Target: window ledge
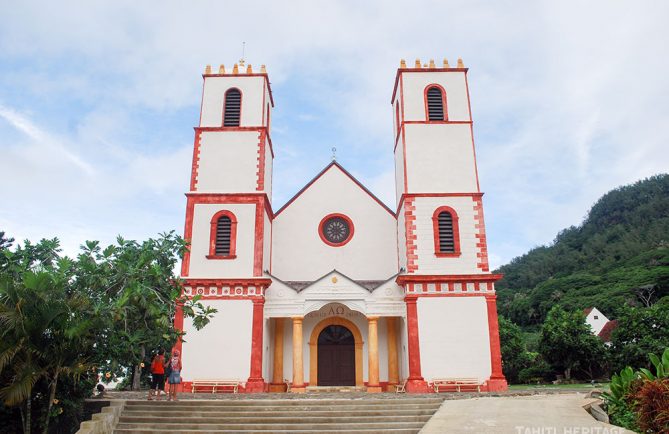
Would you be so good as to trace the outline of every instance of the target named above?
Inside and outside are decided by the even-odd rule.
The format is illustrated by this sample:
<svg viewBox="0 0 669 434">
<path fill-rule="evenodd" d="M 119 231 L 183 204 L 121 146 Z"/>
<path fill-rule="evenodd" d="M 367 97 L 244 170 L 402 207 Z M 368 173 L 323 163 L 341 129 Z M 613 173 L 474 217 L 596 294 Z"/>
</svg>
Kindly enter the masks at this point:
<svg viewBox="0 0 669 434">
<path fill-rule="evenodd" d="M 461 252 L 447 252 L 449 253 L 443 252 L 435 252 L 435 256 L 440 257 L 459 257 L 461 256 Z"/>
<path fill-rule="evenodd" d="M 235 255 L 222 256 L 220 255 L 207 255 L 206 257 L 207 259 L 216 260 L 229 260 L 236 259 L 237 256 Z"/>
</svg>

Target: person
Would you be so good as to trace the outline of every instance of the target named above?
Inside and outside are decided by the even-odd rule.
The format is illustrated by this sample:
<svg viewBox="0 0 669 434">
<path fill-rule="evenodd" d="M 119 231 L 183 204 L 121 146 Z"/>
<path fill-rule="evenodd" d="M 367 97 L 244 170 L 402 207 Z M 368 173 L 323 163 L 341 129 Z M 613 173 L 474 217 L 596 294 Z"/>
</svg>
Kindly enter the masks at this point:
<svg viewBox="0 0 669 434">
<path fill-rule="evenodd" d="M 172 356 L 168 362 L 170 366 L 171 370 L 168 380 L 169 386 L 169 396 L 168 400 L 177 401 L 177 385 L 181 383 L 181 378 L 180 373 L 182 369 L 182 363 L 179 351 L 175 349 L 172 353 Z"/>
<path fill-rule="evenodd" d="M 151 372 L 152 376 L 151 387 L 149 391 L 148 400 L 153 400 L 154 391 L 156 395 L 156 400 L 160 400 L 160 393 L 162 390 L 164 394 L 164 385 L 165 381 L 164 376 L 165 360 L 164 355 L 165 351 L 162 349 L 160 349 L 153 359 L 151 365 Z"/>
</svg>

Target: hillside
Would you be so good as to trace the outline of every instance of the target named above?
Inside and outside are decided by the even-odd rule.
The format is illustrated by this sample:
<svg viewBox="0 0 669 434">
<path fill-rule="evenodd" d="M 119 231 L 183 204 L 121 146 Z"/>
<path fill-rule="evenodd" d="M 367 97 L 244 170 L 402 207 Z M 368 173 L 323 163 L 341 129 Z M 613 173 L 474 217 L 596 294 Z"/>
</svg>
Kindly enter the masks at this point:
<svg viewBox="0 0 669 434">
<path fill-rule="evenodd" d="M 571 310 L 596 306 L 607 316 L 615 318 L 619 309 L 626 304 L 643 306 L 644 303 L 637 293 L 653 291 L 653 301 L 669 304 L 669 174 L 662 174 L 612 190 L 596 202 L 581 225 L 568 228 L 560 232 L 550 245 L 535 248 L 494 271 L 505 275 L 497 285 L 500 313 L 524 327 L 542 323 L 548 310 L 557 303 Z"/>
</svg>

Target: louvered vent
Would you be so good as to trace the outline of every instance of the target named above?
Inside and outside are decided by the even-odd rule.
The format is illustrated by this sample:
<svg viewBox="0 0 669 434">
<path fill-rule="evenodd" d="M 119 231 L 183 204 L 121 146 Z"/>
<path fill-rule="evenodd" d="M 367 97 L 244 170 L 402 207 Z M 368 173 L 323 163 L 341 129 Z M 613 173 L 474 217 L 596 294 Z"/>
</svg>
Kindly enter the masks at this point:
<svg viewBox="0 0 669 434">
<path fill-rule="evenodd" d="M 215 254 L 219 256 L 226 256 L 230 255 L 231 239 L 231 219 L 226 216 L 222 216 L 217 220 L 216 239 L 215 250 Z"/>
<path fill-rule="evenodd" d="M 428 114 L 428 120 L 433 121 L 444 121 L 444 109 L 442 93 L 440 89 L 436 87 L 430 87 L 427 92 Z"/>
<path fill-rule="evenodd" d="M 451 214 L 446 211 L 442 211 L 438 216 L 439 242 L 439 248 L 441 253 L 451 253 L 455 252 L 454 238 L 453 225 L 453 219 Z"/>
<path fill-rule="evenodd" d="M 225 98 L 224 117 L 224 126 L 239 126 L 240 124 L 241 98 L 241 94 L 239 90 L 235 89 L 230 89 L 226 94 Z"/>
</svg>

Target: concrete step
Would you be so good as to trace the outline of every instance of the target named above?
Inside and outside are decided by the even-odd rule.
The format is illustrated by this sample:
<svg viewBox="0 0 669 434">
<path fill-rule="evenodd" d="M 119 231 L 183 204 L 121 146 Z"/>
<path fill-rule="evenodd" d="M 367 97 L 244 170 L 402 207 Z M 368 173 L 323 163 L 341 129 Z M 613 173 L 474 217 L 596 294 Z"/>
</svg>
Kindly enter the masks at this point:
<svg viewBox="0 0 669 434">
<path fill-rule="evenodd" d="M 226 410 L 202 412 L 196 410 L 192 411 L 168 411 L 154 412 L 132 411 L 123 410 L 122 416 L 137 417 L 149 416 L 154 417 L 208 418 L 243 417 L 276 417 L 300 415 L 306 414 L 311 417 L 343 417 L 350 416 L 363 417 L 367 416 L 418 415 L 432 415 L 439 407 L 425 409 L 402 409 L 344 410 L 321 410 L 271 411 L 245 412 L 230 411 Z"/>
<path fill-rule="evenodd" d="M 152 412 L 166 412 L 179 411 L 218 412 L 223 411 L 246 412 L 284 411 L 329 410 L 347 411 L 350 410 L 375 410 L 382 409 L 386 410 L 403 409 L 413 409 L 417 410 L 438 408 L 442 403 L 409 404 L 401 405 L 390 403 L 386 405 L 370 405 L 363 403 L 351 404 L 353 403 L 342 404 L 306 405 L 295 401 L 292 405 L 280 405 L 282 406 L 271 405 L 254 407 L 229 405 L 223 406 L 204 404 L 200 406 L 182 406 L 175 403 L 175 405 L 167 405 L 155 404 L 127 406 L 125 411 Z"/>
<path fill-rule="evenodd" d="M 363 403 L 369 405 L 386 405 L 393 404 L 402 405 L 420 403 L 418 404 L 431 403 L 443 403 L 444 397 L 416 398 L 409 398 L 405 397 L 397 398 L 356 398 L 352 397 L 350 398 L 328 399 L 304 399 L 300 398 L 290 399 L 229 399 L 195 400 L 165 401 L 131 400 L 126 401 L 126 406 L 145 405 L 166 405 L 199 406 L 203 405 L 214 406 L 225 406 L 230 405 L 255 407 L 273 405 L 271 406 L 293 405 L 298 402 L 301 405 L 321 405 L 325 404 L 342 405 L 348 405 L 352 403 Z"/>
<path fill-rule="evenodd" d="M 278 430 L 297 430 L 301 429 L 340 430 L 354 431 L 361 428 L 368 429 L 384 429 L 389 427 L 409 429 L 419 429 L 424 426 L 424 422 L 395 422 L 390 424 L 379 422 L 333 423 L 312 423 L 310 419 L 306 419 L 301 423 L 270 423 L 218 424 L 160 423 L 154 423 L 150 425 L 126 423 L 118 423 L 116 430 L 130 429 L 131 430 L 148 428 L 161 431 L 180 430 L 207 431 L 207 432 L 219 430 L 245 431 L 250 430 L 272 432 Z"/>
<path fill-rule="evenodd" d="M 368 434 L 383 434 L 387 433 L 400 434 L 416 434 L 421 430 L 417 429 L 395 428 L 373 429 L 357 429 L 352 431 L 348 428 L 339 430 L 316 430 L 308 428 L 307 429 L 289 430 L 274 430 L 273 433 L 281 433 L 328 434 L 340 434 L 345 433 Z M 114 430 L 114 434 L 201 434 L 205 431 L 197 430 L 156 430 L 148 428 L 146 429 L 120 429 Z M 215 430 L 206 432 L 211 434 L 236 433 L 241 432 L 237 430 Z M 250 430 L 240 431 L 246 434 L 267 434 L 266 430 L 258 431 Z"/>
<path fill-rule="evenodd" d="M 392 415 L 392 414 L 369 416 L 345 416 L 341 415 L 315 416 L 310 413 L 304 413 L 304 414 L 292 416 L 277 416 L 267 417 L 250 415 L 245 417 L 234 416 L 220 417 L 183 417 L 173 416 L 169 417 L 145 416 L 134 416 L 122 415 L 119 419 L 119 423 L 126 423 L 137 424 L 141 423 L 148 424 L 162 423 L 217 424 L 262 423 L 292 424 L 305 422 L 317 424 L 324 423 L 345 423 L 368 422 L 426 422 L 430 419 L 431 415 Z"/>
</svg>

